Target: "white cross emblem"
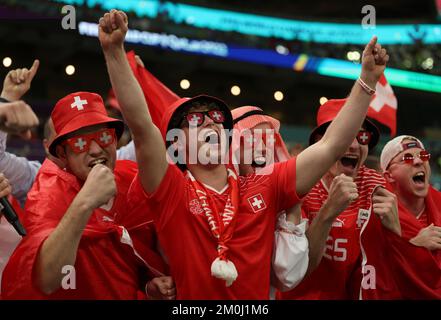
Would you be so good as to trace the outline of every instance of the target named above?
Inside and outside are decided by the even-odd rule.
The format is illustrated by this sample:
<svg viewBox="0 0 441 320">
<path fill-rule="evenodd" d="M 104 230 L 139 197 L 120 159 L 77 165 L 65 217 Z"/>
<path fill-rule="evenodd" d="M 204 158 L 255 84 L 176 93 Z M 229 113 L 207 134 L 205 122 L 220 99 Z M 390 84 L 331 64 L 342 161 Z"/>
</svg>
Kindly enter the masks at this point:
<svg viewBox="0 0 441 320">
<path fill-rule="evenodd" d="M 253 207 L 257 207 L 257 209 L 260 209 L 262 205 L 261 204 L 263 201 L 259 199 L 256 197 L 252 199 L 254 200 L 252 204 Z"/>
<path fill-rule="evenodd" d="M 221 114 L 219 112 L 215 111 L 216 112 L 212 112 L 214 113 L 212 114 L 214 118 L 218 121 L 222 118 Z"/>
<path fill-rule="evenodd" d="M 375 111 L 380 112 L 380 111 L 385 105 L 389 105 L 392 109 L 397 109 L 397 100 L 393 92 L 391 87 L 388 82 L 385 87 L 379 83 L 376 87 L 376 93 L 370 104 L 370 107 L 374 109 Z"/>
<path fill-rule="evenodd" d="M 194 114 L 190 120 L 191 124 L 195 124 L 199 123 L 200 119 L 200 116 Z"/>
<path fill-rule="evenodd" d="M 75 146 L 79 148 L 81 150 L 83 150 L 85 145 L 88 143 L 81 138 L 79 138 L 75 144 Z"/>
<path fill-rule="evenodd" d="M 364 142 L 362 143 L 366 143 L 366 142 L 369 138 L 369 137 L 366 132 L 363 132 L 362 135 L 361 134 L 359 138 Z"/>
<path fill-rule="evenodd" d="M 71 108 L 77 108 L 78 111 L 83 110 L 84 110 L 83 104 L 84 105 L 88 104 L 87 100 L 81 100 L 80 96 L 76 96 L 74 97 L 74 101 L 71 105 Z"/>
<path fill-rule="evenodd" d="M 265 209 L 266 209 L 266 204 L 261 194 L 257 194 L 247 199 L 253 210 L 256 213 Z"/>
<path fill-rule="evenodd" d="M 104 144 L 108 144 L 109 142 L 112 138 L 111 136 L 106 133 L 108 132 L 103 132 L 102 136 L 100 137 L 100 141 L 104 143 Z"/>
</svg>

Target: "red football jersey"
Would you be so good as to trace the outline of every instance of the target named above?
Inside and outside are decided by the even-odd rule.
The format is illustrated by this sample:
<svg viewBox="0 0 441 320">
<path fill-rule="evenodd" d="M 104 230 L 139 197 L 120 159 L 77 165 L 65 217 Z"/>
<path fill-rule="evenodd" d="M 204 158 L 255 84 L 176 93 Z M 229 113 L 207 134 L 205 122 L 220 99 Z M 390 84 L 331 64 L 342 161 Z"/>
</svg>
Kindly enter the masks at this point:
<svg viewBox="0 0 441 320">
<path fill-rule="evenodd" d="M 237 279 L 230 287 L 226 287 L 225 281 L 211 276 L 211 265 L 217 256 L 217 243 L 210 231 L 208 223 L 193 187 L 188 178 L 174 165 L 170 165 L 164 178 L 155 193 L 145 196 L 150 207 L 149 212 L 156 213 L 155 223 L 161 245 L 168 259 L 172 275 L 176 284 L 178 299 L 269 299 L 271 255 L 273 243 L 276 214 L 282 210 L 291 207 L 299 201 L 296 191 L 296 159 L 294 158 L 286 162 L 275 164 L 272 173 L 268 175 L 249 175 L 245 177 L 239 177 L 239 206 L 236 223 L 232 238 L 229 242 L 228 258 L 235 264 L 238 274 Z M 229 186 L 220 192 L 206 188 L 219 213 L 223 211 L 229 192 Z M 142 188 L 139 180 L 132 187 L 137 189 Z M 143 199 L 136 199 L 140 204 Z M 138 195 L 138 190 L 132 195 Z"/>
<path fill-rule="evenodd" d="M 369 215 L 369 209 L 371 205 L 371 195 L 374 188 L 379 185 L 385 186 L 385 179 L 375 171 L 362 166 L 354 180 L 357 186 L 359 197 L 348 206 L 334 221 L 326 243 L 324 255 L 318 267 L 293 290 L 278 294 L 278 298 L 283 299 L 348 299 L 357 298 L 358 292 L 357 287 L 361 280 L 360 233 L 361 228 Z M 303 213 L 311 223 L 328 197 L 328 188 L 320 180 L 306 196 L 302 206 Z"/>
</svg>

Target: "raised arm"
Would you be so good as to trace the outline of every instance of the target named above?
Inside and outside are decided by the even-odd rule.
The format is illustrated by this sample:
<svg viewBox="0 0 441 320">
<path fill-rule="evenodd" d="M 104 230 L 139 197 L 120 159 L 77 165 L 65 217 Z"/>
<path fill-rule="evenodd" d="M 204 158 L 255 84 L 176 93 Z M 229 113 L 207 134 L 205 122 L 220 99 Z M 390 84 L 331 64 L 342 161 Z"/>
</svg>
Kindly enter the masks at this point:
<svg viewBox="0 0 441 320">
<path fill-rule="evenodd" d="M 125 52 L 123 44 L 128 28 L 128 23 L 126 14 L 121 11 L 112 10 L 101 18 L 99 24 L 99 38 L 104 54 L 111 83 L 121 107 L 123 115 L 132 133 L 136 151 L 136 158 L 138 163 L 141 182 L 145 191 L 151 193 L 156 190 L 165 174 L 168 165 L 166 157 L 166 153 L 165 144 L 158 128 L 152 122 L 143 93 L 130 68 Z"/>
<path fill-rule="evenodd" d="M 353 87 L 346 103 L 335 119 L 331 123 L 322 139 L 318 142 L 306 149 L 297 156 L 296 181 L 296 187 L 298 195 L 305 195 L 312 187 L 344 153 L 356 136 L 365 118 L 372 96 L 365 91 L 357 81 Z M 374 36 L 364 49 L 362 60 L 362 68 L 360 79 L 371 88 L 375 89 L 376 84 L 385 69 L 387 61 L 389 60 L 386 50 L 381 48 L 381 45 L 377 44 L 377 38 Z"/>
<path fill-rule="evenodd" d="M 38 161 L 30 161 L 24 157 L 17 157 L 16 155 L 6 152 L 6 147 L 7 133 L 0 130 L 0 167 L 3 173 L 8 179 L 12 187 L 12 193 L 23 207 L 28 192 L 41 165 Z M 21 99 L 26 92 L 30 89 L 32 80 L 36 74 L 39 65 L 39 61 L 35 60 L 32 66 L 29 70 L 26 68 L 20 68 L 10 71 L 6 76 L 3 84 L 3 88 L 1 93 L 1 97 L 12 102 L 24 104 L 21 102 L 15 102 Z M 21 107 L 27 110 L 27 116 L 20 115 L 17 120 L 21 122 L 31 120 L 36 121 L 31 108 Z"/>
</svg>

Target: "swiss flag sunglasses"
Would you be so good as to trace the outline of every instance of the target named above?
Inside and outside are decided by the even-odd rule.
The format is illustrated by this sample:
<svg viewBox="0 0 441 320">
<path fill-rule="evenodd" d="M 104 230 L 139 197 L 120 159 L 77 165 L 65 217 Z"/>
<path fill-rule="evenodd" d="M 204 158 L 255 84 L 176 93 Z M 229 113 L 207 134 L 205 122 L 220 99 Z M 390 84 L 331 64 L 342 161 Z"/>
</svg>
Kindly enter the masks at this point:
<svg viewBox="0 0 441 320">
<path fill-rule="evenodd" d="M 372 138 L 372 136 L 371 132 L 364 130 L 360 130 L 357 135 L 356 137 L 359 144 L 362 145 L 368 145 L 370 142 Z"/>
<path fill-rule="evenodd" d="M 65 140 L 63 143 L 65 146 L 66 144 L 76 153 L 80 153 L 88 151 L 90 147 L 92 140 L 97 141 L 98 145 L 104 148 L 110 145 L 116 141 L 116 136 L 114 128 L 107 128 L 88 134 L 81 134 Z"/>
<path fill-rule="evenodd" d="M 268 133 L 264 132 L 259 134 L 255 134 L 249 133 L 250 134 L 245 134 L 240 137 L 244 146 L 248 147 L 252 147 L 253 145 L 257 145 L 260 141 L 264 143 L 267 146 L 274 146 L 276 143 L 278 137 L 273 133 Z"/>
<path fill-rule="evenodd" d="M 182 124 L 188 126 L 194 126 L 198 127 L 202 125 L 203 124 L 205 120 L 205 116 L 207 116 L 211 119 L 216 123 L 222 124 L 225 120 L 225 116 L 223 111 L 217 110 L 212 110 L 208 111 L 204 111 L 190 112 L 185 115 Z"/>
<path fill-rule="evenodd" d="M 431 154 L 426 150 L 422 150 L 418 155 L 414 155 L 410 153 L 405 153 L 400 160 L 400 162 L 404 162 L 407 164 L 413 164 L 416 157 L 420 158 L 423 162 L 429 161 L 431 156 Z"/>
</svg>

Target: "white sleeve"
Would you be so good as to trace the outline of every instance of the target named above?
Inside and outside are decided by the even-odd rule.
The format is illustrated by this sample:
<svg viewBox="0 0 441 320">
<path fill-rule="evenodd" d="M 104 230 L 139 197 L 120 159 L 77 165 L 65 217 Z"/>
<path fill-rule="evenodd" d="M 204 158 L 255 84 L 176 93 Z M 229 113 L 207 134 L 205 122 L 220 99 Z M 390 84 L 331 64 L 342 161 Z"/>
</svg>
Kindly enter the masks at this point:
<svg viewBox="0 0 441 320">
<path fill-rule="evenodd" d="M 35 177 L 41 165 L 41 163 L 37 161 L 30 161 L 24 157 L 18 157 L 15 155 L 5 151 L 6 143 L 7 133 L 0 131 L 0 170 L 9 181 L 12 188 L 12 194 L 19 202 L 21 206 L 24 206 L 28 192 L 33 184 Z"/>
<path fill-rule="evenodd" d="M 136 162 L 136 157 L 135 148 L 133 140 L 126 145 L 122 147 L 117 150 L 117 159 L 120 160 L 130 160 Z"/>
<path fill-rule="evenodd" d="M 284 213 L 279 216 L 275 233 L 275 237 L 272 264 L 273 270 L 276 279 L 278 289 L 282 291 L 290 290 L 299 284 L 304 277 L 308 269 L 309 257 L 308 258 L 309 251 L 308 240 L 305 233 L 307 225 L 307 219 L 302 219 L 301 223 L 297 225 L 290 222 L 286 221 L 286 214 Z"/>
</svg>

